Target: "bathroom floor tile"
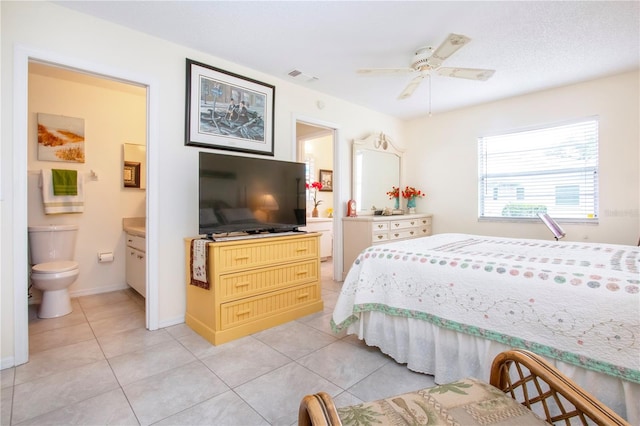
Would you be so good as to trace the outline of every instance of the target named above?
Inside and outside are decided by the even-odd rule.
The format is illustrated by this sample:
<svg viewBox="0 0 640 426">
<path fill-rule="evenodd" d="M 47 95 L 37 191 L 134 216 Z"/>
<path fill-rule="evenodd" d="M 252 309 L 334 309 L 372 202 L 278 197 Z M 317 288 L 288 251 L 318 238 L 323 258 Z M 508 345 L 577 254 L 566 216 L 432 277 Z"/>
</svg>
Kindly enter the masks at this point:
<svg viewBox="0 0 640 426">
<path fill-rule="evenodd" d="M 328 334 L 322 332 L 304 323 L 293 321 L 263 331 L 255 334 L 254 337 L 263 342 L 294 360 L 330 344 L 337 339 Z"/>
<path fill-rule="evenodd" d="M 12 413 L 12 404 L 14 388 L 12 387 L 3 387 L 0 391 L 0 425 L 9 425 Z"/>
<path fill-rule="evenodd" d="M 116 291 L 80 297 L 78 298 L 79 302 L 83 309 L 88 308 L 104 305 L 119 303 L 129 300 L 128 290 L 120 290 Z"/>
<path fill-rule="evenodd" d="M 230 389 L 214 374 L 199 361 L 195 361 L 183 366 L 123 386 L 124 391 L 137 417 L 142 425 L 150 424 L 163 419 L 175 413 L 183 411 Z"/>
<path fill-rule="evenodd" d="M 104 318 L 106 319 L 97 320 L 90 323 L 95 336 L 99 337 L 107 335 L 114 334 L 129 330 L 144 328 L 146 323 L 145 314 L 143 311 L 136 310 L 119 316 Z"/>
<path fill-rule="evenodd" d="M 84 312 L 86 317 L 89 322 L 93 322 L 112 317 L 117 317 L 134 312 L 144 312 L 137 303 L 130 299 L 118 303 L 103 305 L 98 305 L 90 307 L 84 308 Z"/>
<path fill-rule="evenodd" d="M 29 321 L 29 335 L 40 333 L 47 331 L 85 323 L 87 320 L 78 302 L 75 298 L 71 299 L 71 303 L 73 311 L 69 314 L 58 318 L 42 319 L 38 318 L 36 314 L 34 318 Z M 36 313 L 39 306 L 39 304 L 31 305 L 29 309 Z"/>
</svg>

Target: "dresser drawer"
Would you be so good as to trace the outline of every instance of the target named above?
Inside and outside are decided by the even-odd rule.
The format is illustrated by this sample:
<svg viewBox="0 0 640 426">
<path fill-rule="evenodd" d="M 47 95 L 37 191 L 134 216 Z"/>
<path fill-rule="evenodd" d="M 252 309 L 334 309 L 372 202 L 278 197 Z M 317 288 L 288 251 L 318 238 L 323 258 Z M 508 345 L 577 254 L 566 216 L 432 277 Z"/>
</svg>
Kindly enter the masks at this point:
<svg viewBox="0 0 640 426">
<path fill-rule="evenodd" d="M 372 228 L 372 232 L 374 233 L 378 232 L 387 231 L 389 228 L 389 222 L 385 221 L 386 222 L 373 222 L 371 226 Z"/>
<path fill-rule="evenodd" d="M 412 238 L 416 238 L 416 237 L 420 236 L 419 228 L 409 228 L 411 229 L 391 230 L 389 233 L 389 239 L 392 240 Z"/>
<path fill-rule="evenodd" d="M 392 231 L 410 228 L 419 226 L 421 223 L 421 219 L 409 219 L 405 220 L 400 220 L 392 221 L 390 224 L 390 230 Z"/>
<path fill-rule="evenodd" d="M 372 237 L 372 244 L 386 242 L 389 240 L 389 233 L 387 232 L 383 232 L 385 233 L 374 233 Z"/>
<path fill-rule="evenodd" d="M 221 275 L 219 279 L 221 301 L 227 301 L 231 299 L 236 299 L 283 288 L 318 280 L 318 275 L 319 265 L 316 259 L 306 261 L 245 272 L 239 272 Z"/>
<path fill-rule="evenodd" d="M 277 291 L 262 295 L 222 304 L 220 311 L 220 321 L 221 329 L 228 329 L 251 321 L 255 321 L 277 313 L 286 311 L 301 305 L 312 303 L 320 299 L 320 292 L 318 283 L 311 283 L 284 290 Z"/>
<path fill-rule="evenodd" d="M 288 240 L 278 241 L 274 241 L 267 238 L 260 242 L 248 244 L 221 246 L 216 248 L 216 256 L 218 256 L 217 273 L 259 267 L 276 263 L 286 263 L 307 258 L 314 258 L 318 256 L 318 240 L 314 237 L 311 238 L 299 238 Z"/>
</svg>

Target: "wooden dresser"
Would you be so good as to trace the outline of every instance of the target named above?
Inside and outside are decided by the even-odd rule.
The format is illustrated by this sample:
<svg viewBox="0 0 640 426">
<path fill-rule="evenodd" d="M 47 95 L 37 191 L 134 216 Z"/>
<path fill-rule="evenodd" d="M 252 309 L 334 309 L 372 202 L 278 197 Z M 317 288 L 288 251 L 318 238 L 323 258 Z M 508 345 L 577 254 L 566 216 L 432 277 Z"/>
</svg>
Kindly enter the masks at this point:
<svg viewBox="0 0 640 426">
<path fill-rule="evenodd" d="M 210 287 L 205 289 L 191 284 L 191 239 L 186 239 L 186 283 L 187 293 L 185 323 L 215 346 L 295 319 L 322 310 L 323 304 L 321 297 L 319 243 L 320 233 L 306 234 L 212 242 L 208 244 L 208 265 L 207 274 Z"/>
<path fill-rule="evenodd" d="M 410 214 L 408 215 L 378 216 L 369 216 L 347 217 L 343 218 L 343 278 L 346 276 L 351 266 L 361 251 L 372 245 L 432 235 L 432 215 L 426 214 Z"/>
</svg>

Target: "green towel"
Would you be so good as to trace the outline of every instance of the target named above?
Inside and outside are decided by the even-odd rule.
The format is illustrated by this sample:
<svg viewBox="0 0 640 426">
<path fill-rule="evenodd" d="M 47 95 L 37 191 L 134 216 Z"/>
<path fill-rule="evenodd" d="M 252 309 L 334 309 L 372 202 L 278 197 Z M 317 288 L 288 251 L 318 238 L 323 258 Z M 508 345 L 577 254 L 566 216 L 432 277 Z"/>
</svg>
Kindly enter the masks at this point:
<svg viewBox="0 0 640 426">
<path fill-rule="evenodd" d="M 65 196 L 70 195 L 74 196 L 78 194 L 77 179 L 77 170 L 72 170 L 52 169 L 52 177 L 53 191 L 55 196 Z"/>
</svg>

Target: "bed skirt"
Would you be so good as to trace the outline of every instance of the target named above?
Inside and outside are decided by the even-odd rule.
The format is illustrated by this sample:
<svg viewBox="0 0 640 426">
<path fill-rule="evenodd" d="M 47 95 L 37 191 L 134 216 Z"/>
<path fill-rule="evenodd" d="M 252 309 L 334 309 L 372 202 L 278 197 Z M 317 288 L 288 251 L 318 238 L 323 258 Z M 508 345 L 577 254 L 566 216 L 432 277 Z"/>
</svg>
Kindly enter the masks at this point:
<svg viewBox="0 0 640 426">
<path fill-rule="evenodd" d="M 432 375 L 438 384 L 447 383 L 466 377 L 475 377 L 485 381 L 489 380 L 491 363 L 497 354 L 511 348 L 501 343 L 451 331 L 421 320 L 386 315 L 381 312 L 360 312 L 360 319 L 348 326 L 347 334 L 354 334 L 371 346 L 375 346 L 401 364 L 406 364 L 410 370 Z M 579 367 L 558 360 L 546 358 L 549 362 L 633 425 L 640 425 L 640 384 L 629 382 L 622 379 Z"/>
</svg>

